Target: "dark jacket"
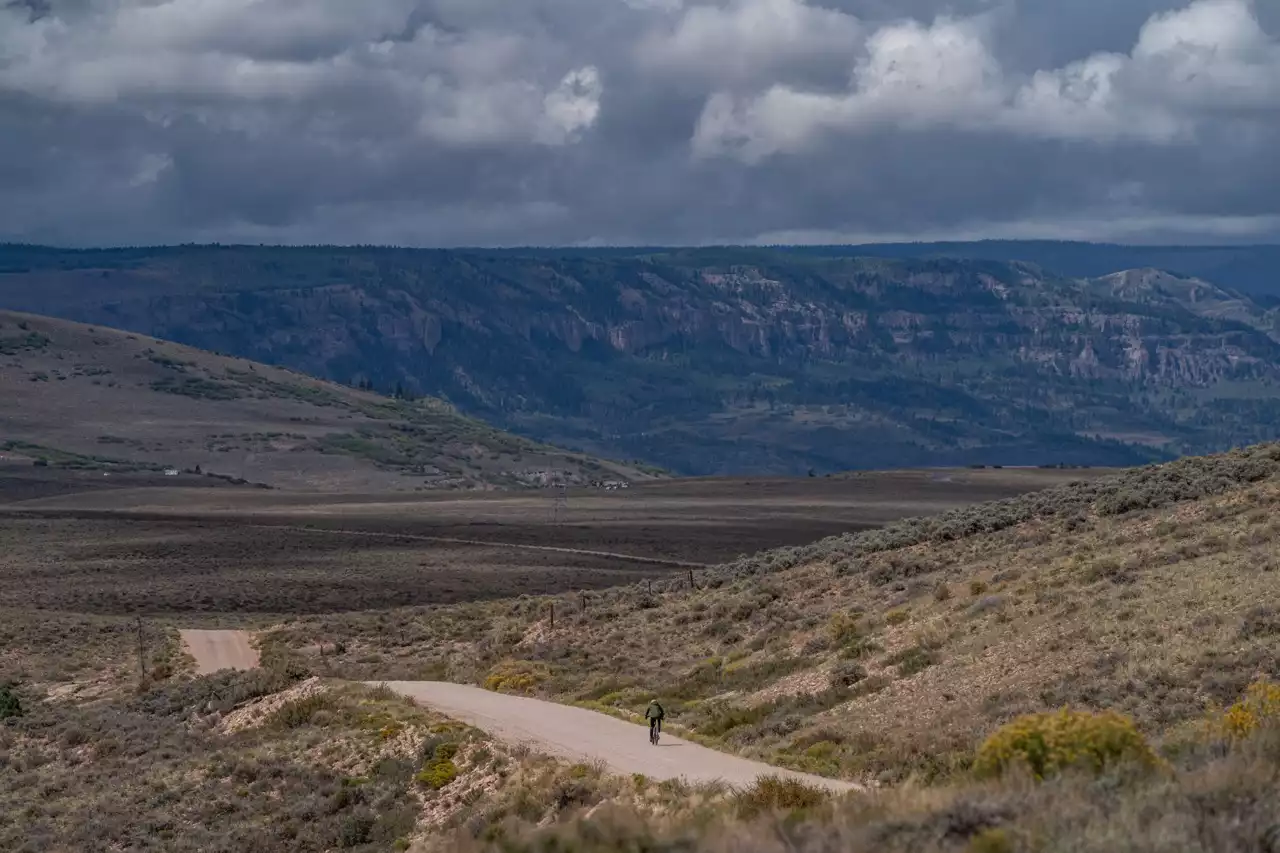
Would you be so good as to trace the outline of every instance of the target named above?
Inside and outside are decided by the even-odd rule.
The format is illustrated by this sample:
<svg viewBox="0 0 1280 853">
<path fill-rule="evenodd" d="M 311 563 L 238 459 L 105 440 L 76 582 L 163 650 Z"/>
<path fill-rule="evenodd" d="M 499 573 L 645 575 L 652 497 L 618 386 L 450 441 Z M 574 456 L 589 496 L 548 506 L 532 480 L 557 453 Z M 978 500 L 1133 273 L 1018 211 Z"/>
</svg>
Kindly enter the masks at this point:
<svg viewBox="0 0 1280 853">
<path fill-rule="evenodd" d="M 648 720 L 656 719 L 661 720 L 665 718 L 665 712 L 662 706 L 655 702 L 650 704 L 645 714 L 645 718 Z"/>
</svg>

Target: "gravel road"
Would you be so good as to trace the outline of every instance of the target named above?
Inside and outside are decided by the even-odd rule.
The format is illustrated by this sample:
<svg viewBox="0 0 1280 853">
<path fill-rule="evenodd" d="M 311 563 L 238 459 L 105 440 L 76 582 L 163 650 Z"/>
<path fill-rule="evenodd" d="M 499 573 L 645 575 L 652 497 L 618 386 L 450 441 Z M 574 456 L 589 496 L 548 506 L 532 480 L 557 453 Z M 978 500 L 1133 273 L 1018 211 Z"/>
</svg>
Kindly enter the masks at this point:
<svg viewBox="0 0 1280 853">
<path fill-rule="evenodd" d="M 392 682 L 368 682 L 383 685 L 443 714 L 476 727 L 501 740 L 527 745 L 536 750 L 573 761 L 601 762 L 616 774 L 642 774 L 654 780 L 681 779 L 691 783 L 720 781 L 739 787 L 749 785 L 762 775 L 781 775 L 835 791 L 857 790 L 854 784 L 784 770 L 699 746 L 665 732 L 656 748 L 649 743 L 646 727 L 592 711 L 529 698 L 496 693 L 476 687 L 442 682 Z M 184 645 L 197 662 L 197 673 L 206 674 L 229 668 L 250 669 L 258 666 L 258 653 L 251 647 L 247 632 L 231 630 L 181 630 Z"/>
<path fill-rule="evenodd" d="M 503 741 L 528 744 L 533 749 L 575 761 L 602 762 L 614 773 L 641 774 L 656 780 L 682 778 L 690 783 L 720 781 L 739 787 L 748 785 L 761 775 L 783 775 L 838 792 L 857 789 L 854 784 L 793 772 L 711 750 L 664 733 L 657 748 L 650 744 L 646 727 L 584 709 L 488 691 L 477 687 L 441 682 L 369 682 L 386 686 L 450 717 L 472 725 Z"/>
<path fill-rule="evenodd" d="M 256 668 L 259 664 L 258 652 L 249 644 L 249 636 L 246 632 L 237 630 L 207 630 L 181 629 L 180 633 L 186 650 L 196 661 L 198 675 L 210 674 L 225 669 L 235 669 L 244 670 Z"/>
</svg>

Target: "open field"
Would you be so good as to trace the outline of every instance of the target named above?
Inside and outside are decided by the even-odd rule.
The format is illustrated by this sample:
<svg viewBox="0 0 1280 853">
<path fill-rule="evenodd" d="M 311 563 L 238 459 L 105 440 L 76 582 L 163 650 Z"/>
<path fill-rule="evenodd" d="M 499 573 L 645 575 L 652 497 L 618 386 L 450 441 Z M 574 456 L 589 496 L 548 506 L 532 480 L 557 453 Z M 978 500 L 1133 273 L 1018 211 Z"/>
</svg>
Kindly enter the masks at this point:
<svg viewBox="0 0 1280 853">
<path fill-rule="evenodd" d="M 321 495 L 237 488 L 101 487 L 73 493 L 46 471 L 10 472 L 0 506 L 0 570 L 10 582 L 0 588 L 0 605 L 107 614 L 183 614 L 236 622 L 254 618 L 438 604 L 602 588 L 697 571 L 766 548 L 791 545 L 1067 481 L 1099 476 L 1105 471 L 989 470 L 862 474 L 843 478 L 659 481 L 619 491 L 571 490 L 562 523 L 553 523 L 553 499 L 548 492 L 396 495 Z"/>
</svg>

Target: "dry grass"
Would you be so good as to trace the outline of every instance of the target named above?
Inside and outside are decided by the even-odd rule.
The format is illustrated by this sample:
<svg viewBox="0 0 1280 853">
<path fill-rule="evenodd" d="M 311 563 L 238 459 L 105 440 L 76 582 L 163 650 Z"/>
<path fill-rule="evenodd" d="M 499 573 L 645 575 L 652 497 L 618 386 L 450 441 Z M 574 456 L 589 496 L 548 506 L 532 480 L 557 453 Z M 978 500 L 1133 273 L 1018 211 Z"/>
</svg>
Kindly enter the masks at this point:
<svg viewBox="0 0 1280 853">
<path fill-rule="evenodd" d="M 117 694 L 136 686 L 139 680 L 137 623 L 130 619 L 0 606 L 0 681 L 9 680 L 46 686 L 55 690 L 59 699 L 85 699 Z M 167 624 L 144 620 L 143 627 L 145 674 L 148 683 L 162 682 L 187 669 L 177 631 Z"/>
<path fill-rule="evenodd" d="M 717 814 L 653 816 L 621 805 L 545 828 L 526 826 L 505 832 L 500 839 L 457 837 L 452 848 L 463 853 L 609 853 L 626 850 L 668 853 L 822 853 L 836 850 L 854 853 L 1008 853 L 1037 850 L 1069 850 L 1084 853 L 1160 853 L 1171 850 L 1196 850 L 1208 853 L 1275 850 L 1280 834 L 1273 794 L 1280 782 L 1280 733 L 1273 729 L 1223 755 L 1190 757 L 1171 773 L 1138 776 L 1119 770 L 1098 777 L 1083 774 L 1065 775 L 1039 785 L 1025 778 L 983 783 L 969 781 L 936 788 L 907 787 L 847 795 L 836 803 L 815 806 L 804 798 L 749 816 L 738 809 Z"/>
<path fill-rule="evenodd" d="M 83 702 L 50 694 L 43 685 L 24 681 L 2 692 L 19 700 L 0 722 L 0 771 L 9 783 L 0 787 L 0 811 L 14 819 L 0 823 L 0 848 L 14 851 L 127 849 L 166 851 L 308 851 L 405 849 L 459 828 L 508 817 L 541 824 L 627 793 L 630 785 L 592 768 L 577 767 L 491 742 L 482 732 L 440 717 L 386 691 L 325 682 L 277 667 L 267 670 L 174 680 L 139 693 L 124 689 Z"/>
</svg>

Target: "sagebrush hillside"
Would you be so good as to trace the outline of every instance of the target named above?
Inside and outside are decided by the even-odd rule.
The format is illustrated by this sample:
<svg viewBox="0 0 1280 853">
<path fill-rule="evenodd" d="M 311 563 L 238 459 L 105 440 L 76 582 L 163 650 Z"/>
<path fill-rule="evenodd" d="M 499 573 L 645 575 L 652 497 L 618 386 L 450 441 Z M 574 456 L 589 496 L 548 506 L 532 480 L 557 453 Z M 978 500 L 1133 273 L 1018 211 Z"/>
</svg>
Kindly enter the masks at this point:
<svg viewBox="0 0 1280 853">
<path fill-rule="evenodd" d="M 194 678 L 165 619 L 144 619 L 146 684 L 139 690 L 135 621 L 12 607 L 0 621 L 0 774 L 11 783 L 0 788 L 0 848 L 24 851 L 97 849 L 520 853 L 727 853 L 929 853 L 1273 851 L 1280 839 L 1274 793 L 1280 783 L 1280 621 L 1278 613 L 1280 445 L 1264 445 L 1213 457 L 1189 459 L 767 553 L 687 576 L 598 592 L 326 616 L 285 617 L 258 632 L 264 671 Z M 612 776 L 601 767 L 548 760 L 374 689 L 331 681 L 332 674 L 354 679 L 449 678 L 570 702 L 633 719 L 654 694 L 665 700 L 672 729 L 716 747 L 867 784 L 867 790 L 836 797 L 806 786 L 766 777 L 741 790 Z"/>
<path fill-rule="evenodd" d="M 866 532 L 760 555 L 695 578 L 698 589 L 671 578 L 598 596 L 545 598 L 301 620 L 279 627 L 266 640 L 287 649 L 319 641 L 340 643 L 345 652 L 324 662 L 332 671 L 362 678 L 448 678 L 525 691 L 634 717 L 654 694 L 666 699 L 675 726 L 720 747 L 805 770 L 859 780 L 941 779 L 968 766 L 979 740 L 1015 715 L 1065 706 L 1121 710 L 1150 737 L 1172 737 L 1213 703 L 1231 703 L 1258 676 L 1280 676 L 1280 565 L 1275 544 L 1280 534 L 1280 445 L 1265 445 L 1216 457 L 1194 458 Z"/>
<path fill-rule="evenodd" d="M 653 473 L 553 448 L 494 429 L 434 399 L 394 399 L 272 367 L 130 333 L 37 316 L 0 312 L 0 451 L 6 461 L 103 472 L 162 471 L 167 467 L 284 487 L 358 491 L 543 485 L 550 480 L 636 479 Z"/>
<path fill-rule="evenodd" d="M 1145 270 L 1098 278 L 1071 278 L 1017 261 L 851 257 L 843 250 L 720 249 L 537 253 L 334 248 L 186 247 L 79 252 L 0 246 L 0 306 L 126 328 L 391 392 L 396 386 L 450 400 L 463 411 L 528 436 L 614 458 L 643 459 L 681 473 L 784 473 L 987 463 L 1128 465 L 1272 439 L 1280 410 L 1280 352 L 1273 309 L 1216 283 Z"/>
</svg>

